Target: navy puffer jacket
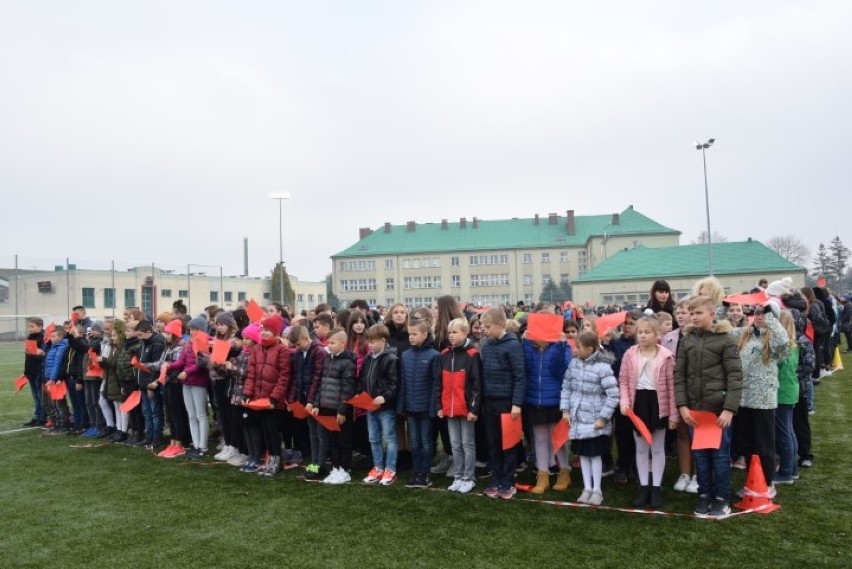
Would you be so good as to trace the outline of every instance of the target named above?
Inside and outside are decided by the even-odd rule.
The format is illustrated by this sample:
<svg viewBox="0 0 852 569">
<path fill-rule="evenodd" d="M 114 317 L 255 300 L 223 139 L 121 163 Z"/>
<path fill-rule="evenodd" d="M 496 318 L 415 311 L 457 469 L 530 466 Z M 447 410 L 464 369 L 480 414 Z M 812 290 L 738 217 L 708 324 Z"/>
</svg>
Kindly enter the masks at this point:
<svg viewBox="0 0 852 569">
<path fill-rule="evenodd" d="M 412 346 L 401 355 L 401 368 L 399 389 L 397 397 L 397 413 L 401 414 L 410 413 L 426 413 L 430 416 L 434 416 L 438 413 L 435 404 L 435 389 L 438 384 L 440 372 L 440 353 L 432 347 L 431 343 L 427 342 L 418 347 Z"/>
<path fill-rule="evenodd" d="M 523 349 L 520 341 L 514 333 L 508 332 L 496 340 L 483 340 L 481 350 L 483 369 L 483 399 L 488 400 L 510 400 L 512 405 L 523 406 L 526 378 Z"/>
<path fill-rule="evenodd" d="M 524 357 L 526 373 L 525 405 L 536 407 L 558 407 L 560 403 L 561 392 L 564 375 L 572 356 L 571 349 L 566 342 L 553 342 L 548 344 L 542 352 L 533 342 L 523 339 Z"/>
</svg>

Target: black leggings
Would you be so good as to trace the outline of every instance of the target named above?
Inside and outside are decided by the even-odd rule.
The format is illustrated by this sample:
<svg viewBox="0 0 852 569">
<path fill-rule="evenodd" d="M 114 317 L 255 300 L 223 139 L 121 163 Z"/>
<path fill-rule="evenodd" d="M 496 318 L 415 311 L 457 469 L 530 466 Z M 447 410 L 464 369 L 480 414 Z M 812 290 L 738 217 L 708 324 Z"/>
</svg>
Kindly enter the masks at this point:
<svg viewBox="0 0 852 569">
<path fill-rule="evenodd" d="M 319 424 L 318 429 L 319 449 L 317 462 L 321 468 L 327 456 L 331 458 L 332 468 L 341 468 L 347 471 L 351 469 L 354 423 L 351 411 L 346 415 L 346 419 L 339 432 L 335 431 L 329 431 Z M 321 414 L 336 417 L 336 413 L 332 410 L 321 409 Z"/>
<path fill-rule="evenodd" d="M 191 440 L 187 410 L 185 406 L 183 394 L 183 384 L 176 382 L 168 382 L 165 386 L 165 400 L 167 411 L 167 420 L 171 435 L 171 439 L 180 441 L 186 447 L 191 446 Z"/>
<path fill-rule="evenodd" d="M 800 397 L 794 409 L 793 418 L 793 427 L 798 446 L 798 455 L 799 460 L 813 460 L 813 455 L 811 451 L 811 429 L 809 421 L 807 394 L 806 390 L 800 390 Z"/>
<path fill-rule="evenodd" d="M 234 407 L 230 402 L 228 394 L 228 380 L 217 380 L 212 382 L 215 405 L 217 412 L 217 421 L 222 431 L 225 445 L 238 447 L 239 435 L 235 428 L 234 421 Z"/>
<path fill-rule="evenodd" d="M 281 436 L 279 430 L 279 423 L 282 412 L 278 410 L 271 410 L 257 411 L 245 408 L 244 414 L 246 435 L 250 459 L 261 460 L 265 452 L 269 452 L 270 456 L 281 456 Z"/>
<path fill-rule="evenodd" d="M 775 446 L 775 409 L 757 409 L 740 407 L 738 413 L 738 434 L 740 441 L 740 450 L 749 465 L 752 454 L 760 457 L 763 473 L 767 484 L 771 484 L 774 477 L 776 463 Z"/>
</svg>

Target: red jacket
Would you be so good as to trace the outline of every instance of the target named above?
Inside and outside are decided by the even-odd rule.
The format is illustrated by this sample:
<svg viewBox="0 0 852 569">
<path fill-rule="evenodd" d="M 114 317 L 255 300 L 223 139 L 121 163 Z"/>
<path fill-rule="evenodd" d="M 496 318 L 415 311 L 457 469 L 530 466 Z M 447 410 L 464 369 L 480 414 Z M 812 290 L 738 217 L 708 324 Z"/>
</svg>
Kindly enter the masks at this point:
<svg viewBox="0 0 852 569">
<path fill-rule="evenodd" d="M 446 418 L 455 417 L 466 417 L 469 412 L 479 416 L 481 401 L 481 361 L 479 352 L 468 341 L 465 345 L 455 348 L 446 348 L 441 353 L 440 358 L 441 374 L 436 386 L 436 393 L 439 398 L 437 406 Z"/>
<path fill-rule="evenodd" d="M 259 345 L 254 346 L 250 353 L 246 377 L 243 387 L 243 395 L 251 400 L 263 398 L 269 398 L 278 410 L 286 407 L 286 394 L 289 386 L 291 365 L 288 349 L 280 342 L 270 347 Z"/>
</svg>

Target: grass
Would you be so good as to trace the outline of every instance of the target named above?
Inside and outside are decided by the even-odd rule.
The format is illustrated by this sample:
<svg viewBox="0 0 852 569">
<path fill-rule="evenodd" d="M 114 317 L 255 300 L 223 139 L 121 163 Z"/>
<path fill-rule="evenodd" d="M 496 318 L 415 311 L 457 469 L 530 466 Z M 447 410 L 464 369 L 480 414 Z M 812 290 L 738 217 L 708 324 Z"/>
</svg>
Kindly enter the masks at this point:
<svg viewBox="0 0 852 569">
<path fill-rule="evenodd" d="M 852 406 L 852 373 L 841 372 L 822 382 L 816 393 L 817 414 L 813 417 L 815 465 L 793 486 L 780 487 L 777 501 L 784 507 L 769 515 L 749 515 L 718 521 L 563 508 L 526 501 L 505 502 L 444 492 L 368 487 L 358 484 L 338 488 L 304 483 L 291 471 L 273 480 L 242 474 L 227 466 L 201 466 L 158 459 L 141 450 L 114 445 L 92 448 L 69 448 L 84 441 L 67 437 L 42 437 L 37 430 L 0 435 L 4 459 L 0 463 L 0 548 L 3 567 L 240 567 L 273 563 L 286 566 L 445 567 L 553 566 L 566 563 L 581 567 L 758 566 L 848 566 L 852 511 L 850 485 L 850 418 L 844 411 Z M 16 394 L 11 382 L 22 373 L 22 345 L 0 344 L 0 432 L 18 428 L 31 417 L 32 404 L 28 389 Z M 603 488 L 608 506 L 628 506 L 635 490 L 605 479 Z M 664 490 L 667 511 L 686 513 L 694 506 L 694 496 Z M 546 500 L 573 500 L 579 492 L 573 487 L 568 492 L 544 494 Z M 665 482 L 669 489 L 675 474 L 670 465 Z M 741 483 L 742 474 L 736 471 L 734 483 Z"/>
</svg>

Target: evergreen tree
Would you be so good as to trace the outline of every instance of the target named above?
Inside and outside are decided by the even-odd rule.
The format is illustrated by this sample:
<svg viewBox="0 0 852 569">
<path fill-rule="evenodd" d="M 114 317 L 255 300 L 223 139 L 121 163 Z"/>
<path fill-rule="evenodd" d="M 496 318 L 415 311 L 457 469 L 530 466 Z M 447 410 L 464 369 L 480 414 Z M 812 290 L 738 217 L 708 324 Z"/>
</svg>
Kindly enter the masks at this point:
<svg viewBox="0 0 852 569">
<path fill-rule="evenodd" d="M 292 308 L 295 302 L 295 294 L 286 269 L 281 263 L 276 263 L 271 275 L 271 296 L 272 300 L 289 306 Z M 283 278 L 284 292 L 284 299 L 281 298 L 281 278 Z"/>
<path fill-rule="evenodd" d="M 339 300 L 336 296 L 333 291 L 333 278 L 332 274 L 328 274 L 325 279 L 326 285 L 326 295 L 327 303 L 335 309 L 339 308 Z"/>
<path fill-rule="evenodd" d="M 814 267 L 811 274 L 816 278 L 823 277 L 827 279 L 828 275 L 830 262 L 829 259 L 829 255 L 827 250 L 823 243 L 820 243 L 814 260 Z"/>
<path fill-rule="evenodd" d="M 562 304 L 566 300 L 571 300 L 571 288 L 569 282 L 563 282 L 561 286 L 556 284 L 552 278 L 551 278 L 543 289 L 540 295 L 539 300 L 543 302 L 547 302 L 557 306 Z"/>
<path fill-rule="evenodd" d="M 850 250 L 844 246 L 838 235 L 831 242 L 829 247 L 828 264 L 828 273 L 825 277 L 833 284 L 829 285 L 834 288 L 843 281 L 847 271 L 847 266 L 850 254 Z"/>
</svg>

